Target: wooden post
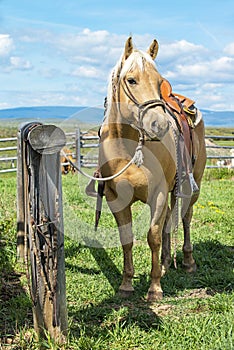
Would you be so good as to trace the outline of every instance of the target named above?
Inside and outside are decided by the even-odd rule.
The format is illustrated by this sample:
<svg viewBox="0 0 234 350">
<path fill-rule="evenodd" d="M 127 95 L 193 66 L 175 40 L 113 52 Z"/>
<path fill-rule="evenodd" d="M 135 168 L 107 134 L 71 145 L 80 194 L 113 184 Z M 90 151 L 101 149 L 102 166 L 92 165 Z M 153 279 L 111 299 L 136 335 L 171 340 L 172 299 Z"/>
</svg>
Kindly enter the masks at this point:
<svg viewBox="0 0 234 350">
<path fill-rule="evenodd" d="M 79 169 L 81 166 L 81 134 L 80 129 L 79 127 L 76 131 L 76 164 Z"/>
<path fill-rule="evenodd" d="M 24 180 L 27 172 L 25 159 L 26 155 L 26 144 L 24 138 L 24 133 L 25 129 L 29 129 L 30 127 L 34 127 L 42 123 L 28 123 L 26 124 L 20 126 L 22 127 L 18 130 L 17 141 L 17 256 L 20 261 L 23 261 L 25 253 L 24 251 L 25 247 L 25 236 L 27 229 L 25 226 L 26 222 L 25 213 L 25 184 Z"/>
<path fill-rule="evenodd" d="M 61 168 L 60 161 L 60 151 L 64 146 L 66 142 L 65 135 L 62 130 L 52 125 L 35 124 L 30 123 L 21 130 L 21 140 L 19 149 L 21 165 L 19 169 L 18 178 L 18 226 L 24 229 L 18 231 L 17 240 L 22 240 L 22 234 L 24 234 L 24 257 L 27 269 L 28 280 L 33 307 L 34 328 L 39 335 L 44 335 L 45 330 L 49 332 L 50 336 L 58 342 L 64 342 L 67 331 L 67 319 L 65 277 L 64 246 L 64 234 L 62 204 Z M 19 245 L 20 256 L 22 256 L 22 247 Z"/>
</svg>

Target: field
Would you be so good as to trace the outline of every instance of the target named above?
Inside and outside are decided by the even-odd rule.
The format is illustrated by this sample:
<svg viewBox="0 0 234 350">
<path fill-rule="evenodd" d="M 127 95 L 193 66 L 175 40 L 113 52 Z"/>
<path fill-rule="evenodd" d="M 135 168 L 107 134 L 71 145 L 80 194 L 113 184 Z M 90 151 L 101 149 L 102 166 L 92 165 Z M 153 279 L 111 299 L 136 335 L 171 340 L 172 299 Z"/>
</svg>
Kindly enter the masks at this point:
<svg viewBox="0 0 234 350">
<path fill-rule="evenodd" d="M 230 350 L 234 349 L 233 325 L 234 321 L 234 244 L 233 211 L 234 171 L 224 169 L 210 170 L 205 172 L 200 198 L 195 207 L 192 225 L 192 238 L 194 245 L 194 254 L 199 270 L 194 274 L 188 275 L 181 269 L 182 255 L 182 233 L 180 224 L 177 255 L 178 269 L 172 268 L 162 280 L 164 300 L 156 303 L 147 303 L 146 296 L 150 278 L 150 251 L 146 240 L 149 218 L 148 208 L 139 203 L 134 205 L 133 212 L 135 241 L 134 252 L 135 273 L 134 280 L 135 293 L 130 299 L 121 299 L 118 293 L 122 271 L 122 250 L 120 246 L 116 224 L 105 203 L 98 231 L 94 232 L 94 215 L 95 199 L 86 196 L 84 189 L 87 182 L 83 177 L 69 174 L 63 177 L 63 207 L 64 212 L 67 298 L 69 325 L 69 336 L 63 349 L 78 350 L 117 350 L 134 349 L 155 350 L 160 349 L 169 350 Z M 37 340 L 33 330 L 32 314 L 24 268 L 16 259 L 16 173 L 0 175 L 0 349 L 61 349 L 49 336 L 44 340 Z M 208 129 L 206 134 L 230 135 L 233 131 L 226 129 Z M 0 129 L 1 138 L 16 135 L 16 128 Z"/>
<path fill-rule="evenodd" d="M 94 199 L 85 197 L 83 179 L 75 175 L 63 176 L 63 192 L 64 206 L 67 297 L 69 324 L 69 337 L 64 349 L 98 349 L 103 350 L 142 349 L 146 350 L 165 349 L 194 349 L 215 350 L 222 349 L 229 350 L 234 349 L 233 325 L 234 321 L 234 296 L 233 255 L 234 251 L 233 222 L 233 172 L 225 170 L 213 171 L 207 170 L 203 183 L 200 199 L 196 205 L 192 227 L 192 236 L 194 244 L 194 253 L 198 266 L 198 271 L 193 275 L 188 275 L 181 269 L 182 253 L 181 255 L 182 231 L 179 235 L 177 258 L 179 267 L 176 271 L 173 267 L 162 280 L 164 298 L 161 302 L 149 304 L 145 298 L 149 284 L 150 260 L 150 252 L 146 242 L 147 227 L 146 223 L 148 212 L 145 206 L 138 204 L 134 207 L 134 229 L 136 240 L 134 251 L 135 271 L 134 283 L 135 295 L 127 300 L 119 298 L 118 289 L 121 280 L 122 264 L 122 252 L 120 247 L 114 221 L 106 206 L 104 206 L 98 233 L 93 233 L 94 209 Z M 60 349 L 49 337 L 45 340 L 37 341 L 33 331 L 31 306 L 23 267 L 17 263 L 15 238 L 16 230 L 16 178 L 14 174 L 0 176 L 0 247 L 1 284 L 0 317 L 1 349 Z"/>
</svg>

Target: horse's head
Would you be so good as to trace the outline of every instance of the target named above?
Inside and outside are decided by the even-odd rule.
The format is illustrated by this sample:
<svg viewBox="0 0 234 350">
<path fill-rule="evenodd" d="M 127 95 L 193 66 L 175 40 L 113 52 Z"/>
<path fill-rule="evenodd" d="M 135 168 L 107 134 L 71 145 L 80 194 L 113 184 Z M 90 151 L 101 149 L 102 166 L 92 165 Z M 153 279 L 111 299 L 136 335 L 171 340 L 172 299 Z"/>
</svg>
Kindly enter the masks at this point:
<svg viewBox="0 0 234 350">
<path fill-rule="evenodd" d="M 160 97 L 160 86 L 162 79 L 156 68 L 154 61 L 158 51 L 158 44 L 156 40 L 153 41 L 147 52 L 140 51 L 133 48 L 132 39 L 131 36 L 126 42 L 124 52 L 120 60 L 115 67 L 112 74 L 111 86 L 109 90 L 115 103 L 117 103 L 119 111 L 123 119 L 134 127 L 143 132 L 147 140 L 157 140 L 162 138 L 168 130 L 169 126 L 164 104 Z"/>
</svg>

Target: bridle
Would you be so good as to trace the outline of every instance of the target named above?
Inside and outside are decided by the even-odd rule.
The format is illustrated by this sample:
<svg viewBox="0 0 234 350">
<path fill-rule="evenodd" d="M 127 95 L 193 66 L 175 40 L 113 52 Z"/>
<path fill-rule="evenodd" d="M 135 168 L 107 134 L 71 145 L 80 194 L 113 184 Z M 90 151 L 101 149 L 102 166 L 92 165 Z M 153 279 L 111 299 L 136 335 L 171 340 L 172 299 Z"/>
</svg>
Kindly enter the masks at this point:
<svg viewBox="0 0 234 350">
<path fill-rule="evenodd" d="M 126 96 L 137 106 L 138 110 L 138 112 L 137 125 L 133 124 L 134 123 L 130 124 L 131 126 L 139 131 L 144 134 L 145 133 L 143 125 L 143 118 L 146 113 L 149 109 L 154 108 L 159 106 L 163 107 L 163 108 L 165 112 L 165 106 L 166 108 L 164 101 L 160 99 L 154 99 L 146 101 L 142 103 L 139 103 L 139 102 L 132 93 L 127 83 L 126 84 L 126 79 L 124 78 L 122 83 L 122 80 L 119 81 L 119 87 L 121 86 Z"/>
</svg>

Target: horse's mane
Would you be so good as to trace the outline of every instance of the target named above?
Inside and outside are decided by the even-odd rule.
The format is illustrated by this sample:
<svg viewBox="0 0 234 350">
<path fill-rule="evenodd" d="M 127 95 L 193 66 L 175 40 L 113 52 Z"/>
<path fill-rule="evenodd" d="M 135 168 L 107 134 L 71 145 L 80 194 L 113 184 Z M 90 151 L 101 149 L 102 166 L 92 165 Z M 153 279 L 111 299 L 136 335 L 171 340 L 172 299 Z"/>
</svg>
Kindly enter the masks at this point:
<svg viewBox="0 0 234 350">
<path fill-rule="evenodd" d="M 124 59 L 124 52 L 112 70 L 110 74 L 109 79 L 107 95 L 107 108 L 105 113 L 108 117 L 111 106 L 114 90 L 115 92 L 119 79 L 120 79 L 124 76 L 130 71 L 135 69 L 137 67 L 140 71 L 144 71 L 146 61 L 153 65 L 156 69 L 155 63 L 150 56 L 150 55 L 143 51 L 134 49 L 134 50 L 130 56 L 125 60 Z"/>
</svg>

